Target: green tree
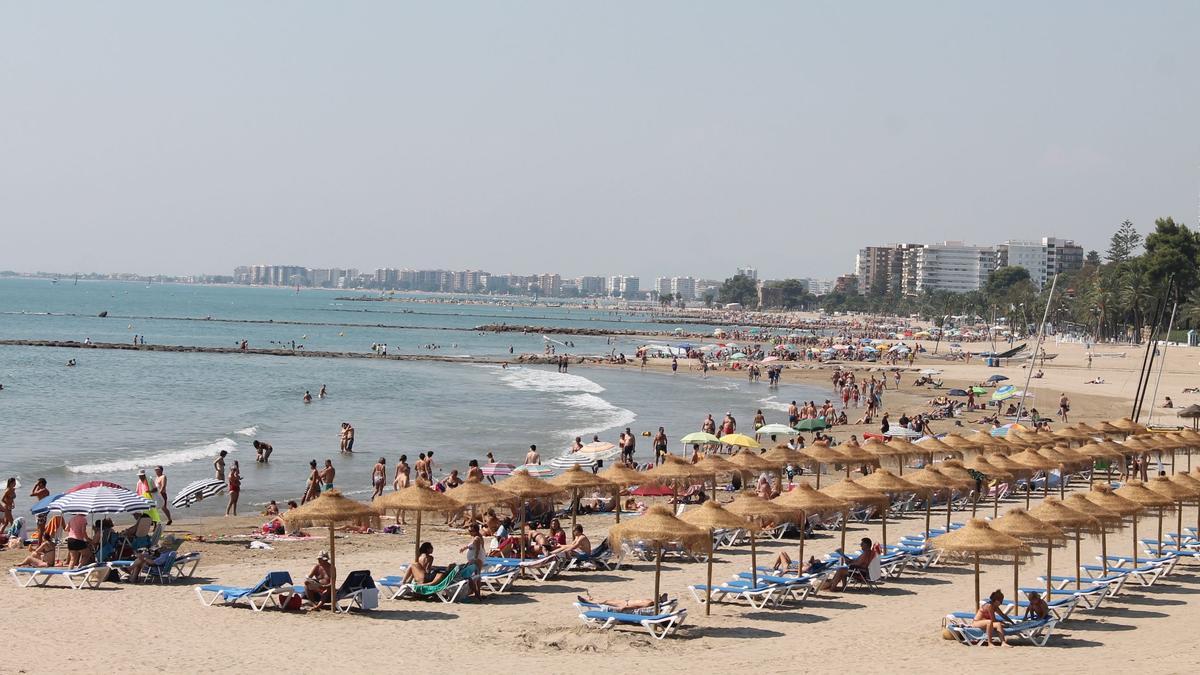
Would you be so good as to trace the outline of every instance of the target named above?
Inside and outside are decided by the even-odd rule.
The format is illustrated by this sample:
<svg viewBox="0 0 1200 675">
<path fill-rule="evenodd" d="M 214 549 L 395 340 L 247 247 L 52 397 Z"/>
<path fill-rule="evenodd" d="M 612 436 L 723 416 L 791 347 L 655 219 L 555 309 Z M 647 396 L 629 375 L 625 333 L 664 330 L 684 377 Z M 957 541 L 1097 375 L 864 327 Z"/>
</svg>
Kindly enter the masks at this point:
<svg viewBox="0 0 1200 675">
<path fill-rule="evenodd" d="M 675 298 L 674 294 L 670 293 L 666 293 L 664 294 L 660 294 L 659 299 L 660 304 L 664 309 L 670 306 Z"/>
<path fill-rule="evenodd" d="M 797 279 L 786 279 L 778 284 L 783 296 L 783 307 L 787 309 L 795 309 L 805 307 L 813 296 L 808 291 L 805 283 Z"/>
<path fill-rule="evenodd" d="M 1196 268 L 1200 245 L 1196 234 L 1183 224 L 1177 224 L 1172 218 L 1156 219 L 1155 231 L 1146 237 L 1144 261 L 1149 284 L 1153 287 L 1153 292 L 1159 292 L 1173 279 L 1174 290 L 1171 300 L 1183 302 L 1200 283 L 1200 277 Z"/>
<path fill-rule="evenodd" d="M 738 303 L 745 307 L 755 307 L 758 303 L 758 291 L 756 282 L 745 275 L 736 275 L 725 280 L 719 290 L 718 296 L 721 303 Z"/>
<path fill-rule="evenodd" d="M 1085 264 L 1094 267 L 1099 267 L 1102 263 L 1099 253 L 1093 249 L 1087 252 L 1085 259 Z"/>
<path fill-rule="evenodd" d="M 1010 288 L 1022 281 L 1030 281 L 1030 275 L 1028 270 L 1021 266 L 1008 266 L 998 268 L 991 273 L 984 291 L 990 296 L 1001 296 L 1007 293 Z"/>
<path fill-rule="evenodd" d="M 1121 224 L 1118 230 L 1110 239 L 1110 245 L 1105 255 L 1107 262 L 1119 264 L 1126 262 L 1135 255 L 1142 240 L 1141 236 L 1134 227 L 1131 221 L 1127 220 Z"/>
<path fill-rule="evenodd" d="M 711 308 L 714 303 L 716 295 L 710 290 L 704 293 L 703 297 L 703 301 L 706 308 Z"/>
</svg>

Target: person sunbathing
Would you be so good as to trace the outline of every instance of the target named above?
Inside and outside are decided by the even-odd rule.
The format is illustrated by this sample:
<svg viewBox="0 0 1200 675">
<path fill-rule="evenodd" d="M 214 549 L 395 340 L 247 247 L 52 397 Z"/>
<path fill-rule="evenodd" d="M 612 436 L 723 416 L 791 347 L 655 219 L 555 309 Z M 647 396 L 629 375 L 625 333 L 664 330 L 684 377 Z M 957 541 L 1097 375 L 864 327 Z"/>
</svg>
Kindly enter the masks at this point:
<svg viewBox="0 0 1200 675">
<path fill-rule="evenodd" d="M 985 631 L 987 647 L 993 646 L 992 639 L 995 634 L 999 634 L 1001 646 L 1009 647 L 1003 625 L 1012 621 L 1000 609 L 1004 596 L 1001 590 L 995 590 L 989 597 L 988 601 L 981 606 L 977 612 L 971 625 Z"/>
<path fill-rule="evenodd" d="M 332 595 L 332 568 L 329 553 L 321 552 L 317 558 L 317 562 L 305 580 L 304 585 L 305 598 L 314 604 L 309 610 L 320 610 L 326 602 L 330 602 Z"/>
<path fill-rule="evenodd" d="M 810 574 L 822 571 L 828 567 L 829 563 L 822 561 L 818 561 L 814 556 L 810 556 L 801 573 L 806 574 Z M 772 569 L 785 571 L 789 570 L 793 562 L 786 551 L 780 551 L 777 555 L 773 563 Z"/>
<path fill-rule="evenodd" d="M 869 570 L 870 564 L 877 555 L 871 539 L 864 537 L 860 542 L 861 551 L 859 555 L 850 561 L 845 568 L 840 569 L 822 585 L 822 590 L 846 590 L 851 573 L 865 577 L 869 577 Z"/>
<path fill-rule="evenodd" d="M 435 584 L 441 581 L 447 573 L 443 570 L 435 571 L 433 565 L 433 545 L 429 542 L 423 542 L 419 549 L 419 553 L 416 560 L 408 566 L 402 579 L 402 583 Z"/>
<path fill-rule="evenodd" d="M 18 564 L 18 567 L 31 567 L 44 568 L 53 567 L 56 561 L 56 548 L 52 539 L 43 535 L 32 548 L 28 556 Z"/>
<path fill-rule="evenodd" d="M 165 549 L 160 549 L 156 552 L 143 551 L 138 552 L 136 559 L 129 569 L 129 580 L 135 583 L 140 581 L 142 571 L 149 565 L 157 566 L 161 567 L 169 561 L 172 551 Z"/>
<path fill-rule="evenodd" d="M 576 596 L 579 603 L 598 605 L 605 607 L 607 611 L 615 613 L 628 613 L 654 607 L 656 602 L 652 598 L 620 600 L 614 599 L 601 599 L 591 598 L 590 592 L 584 595 Z M 664 593 L 660 596 L 658 604 L 661 606 L 669 601 L 668 594 Z"/>
<path fill-rule="evenodd" d="M 584 534 L 582 525 L 577 524 L 573 529 L 573 539 L 569 544 L 556 550 L 555 553 L 562 554 L 574 553 L 578 556 L 583 555 L 590 555 L 592 552 L 592 546 L 589 539 Z"/>
</svg>

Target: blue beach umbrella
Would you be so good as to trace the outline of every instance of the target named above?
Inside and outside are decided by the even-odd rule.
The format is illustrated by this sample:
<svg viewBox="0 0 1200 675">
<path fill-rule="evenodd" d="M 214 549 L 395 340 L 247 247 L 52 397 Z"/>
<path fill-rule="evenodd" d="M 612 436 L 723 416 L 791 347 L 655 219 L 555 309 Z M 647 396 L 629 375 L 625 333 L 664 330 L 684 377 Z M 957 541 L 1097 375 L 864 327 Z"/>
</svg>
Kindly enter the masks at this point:
<svg viewBox="0 0 1200 675">
<path fill-rule="evenodd" d="M 50 495 L 36 502 L 31 508 L 31 513 L 36 516 L 44 513 L 48 513 L 50 505 L 52 502 L 63 496 L 63 493 L 59 493 Z"/>
</svg>

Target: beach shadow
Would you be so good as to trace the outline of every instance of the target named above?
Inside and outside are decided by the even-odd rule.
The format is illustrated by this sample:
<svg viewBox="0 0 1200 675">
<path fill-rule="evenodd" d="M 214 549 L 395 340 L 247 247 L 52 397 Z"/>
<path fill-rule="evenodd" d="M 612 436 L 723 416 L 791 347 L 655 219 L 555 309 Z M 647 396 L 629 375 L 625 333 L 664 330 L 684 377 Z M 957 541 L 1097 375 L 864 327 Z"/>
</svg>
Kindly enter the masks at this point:
<svg viewBox="0 0 1200 675">
<path fill-rule="evenodd" d="M 1137 627 L 1132 625 L 1090 620 L 1086 621 L 1081 621 L 1077 619 L 1070 619 L 1068 624 L 1071 631 L 1121 632 L 1136 630 Z"/>
<path fill-rule="evenodd" d="M 482 603 L 474 603 L 477 604 L 500 605 L 511 605 L 532 604 L 537 602 L 537 599 L 526 594 L 519 592 L 519 590 L 510 589 L 507 593 L 486 595 Z"/>
<path fill-rule="evenodd" d="M 943 574 L 963 576 L 964 575 L 973 576 L 973 569 L 965 566 L 960 567 L 944 565 L 933 566 L 922 571 L 928 574 Z"/>
<path fill-rule="evenodd" d="M 1047 646 L 1054 646 L 1066 648 L 1104 647 L 1104 643 L 1072 637 L 1065 637 L 1060 634 L 1051 635 L 1050 641 Z M 1025 643 L 1020 643 L 1024 646 Z"/>
<path fill-rule="evenodd" d="M 1149 605 L 1153 606 L 1176 605 L 1183 605 L 1187 603 L 1182 600 L 1153 597 L 1122 595 L 1116 599 L 1102 606 L 1101 609 L 1112 609 L 1114 605 Z"/>
<path fill-rule="evenodd" d="M 709 626 L 703 627 L 693 626 L 686 629 L 686 636 L 682 632 L 675 634 L 685 639 L 697 639 L 705 637 L 712 638 L 740 639 L 753 638 L 770 638 L 785 637 L 784 633 L 776 631 L 749 627 L 721 627 Z"/>
<path fill-rule="evenodd" d="M 802 604 L 806 606 L 810 606 L 834 609 L 842 609 L 846 610 L 861 609 L 866 607 L 866 605 L 842 600 L 814 597 L 810 597 L 804 600 Z"/>
<path fill-rule="evenodd" d="M 572 571 L 571 574 L 572 579 L 578 579 L 581 581 L 603 583 L 622 582 L 629 581 L 628 577 L 623 577 L 612 574 L 602 573 L 586 573 L 588 572 L 578 573 Z"/>
<path fill-rule="evenodd" d="M 369 613 L 371 618 L 390 621 L 395 620 L 417 620 L 421 621 L 434 620 L 452 620 L 460 618 L 458 614 L 425 610 L 398 610 L 380 611 L 376 610 Z"/>
<path fill-rule="evenodd" d="M 933 577 L 903 576 L 890 581 L 892 583 L 902 583 L 908 585 L 926 586 L 933 585 L 945 585 L 952 584 L 952 581 L 945 579 L 940 579 Z"/>
<path fill-rule="evenodd" d="M 1174 585 L 1156 585 L 1145 590 L 1156 593 L 1192 595 L 1200 594 L 1200 588 L 1190 588 Z"/>
<path fill-rule="evenodd" d="M 758 611 L 741 614 L 742 617 L 750 620 L 769 621 L 804 624 L 828 621 L 828 617 L 810 614 L 805 614 L 794 611 L 782 610 L 778 611 Z"/>
<path fill-rule="evenodd" d="M 1114 607 L 1110 606 L 1103 606 L 1099 609 L 1089 611 L 1101 616 L 1128 619 L 1153 618 L 1166 618 L 1168 614 L 1161 612 L 1148 611 Z"/>
<path fill-rule="evenodd" d="M 540 593 L 558 594 L 565 593 L 580 594 L 586 592 L 586 588 L 581 586 L 573 586 L 558 584 L 540 584 L 530 590 Z M 517 591 L 522 590 L 519 587 Z"/>
<path fill-rule="evenodd" d="M 891 585 L 887 585 L 872 589 L 866 588 L 850 589 L 845 593 L 855 595 L 898 596 L 913 595 L 917 595 L 915 591 L 910 590 Z"/>
</svg>

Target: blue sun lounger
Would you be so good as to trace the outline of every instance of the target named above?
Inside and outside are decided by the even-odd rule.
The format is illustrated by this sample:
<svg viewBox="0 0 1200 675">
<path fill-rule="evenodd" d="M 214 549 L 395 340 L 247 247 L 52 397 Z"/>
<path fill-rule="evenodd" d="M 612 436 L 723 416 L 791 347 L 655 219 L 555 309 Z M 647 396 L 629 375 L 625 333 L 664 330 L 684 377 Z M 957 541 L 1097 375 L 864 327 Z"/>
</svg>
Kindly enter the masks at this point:
<svg viewBox="0 0 1200 675">
<path fill-rule="evenodd" d="M 270 603 L 281 604 L 281 599 L 285 599 L 293 593 L 292 580 L 289 573 L 285 571 L 272 571 L 255 585 L 250 587 L 237 587 L 209 584 L 200 586 L 195 589 L 204 606 L 211 606 L 218 601 L 225 605 L 234 605 L 244 601 L 255 611 L 261 611 Z"/>
<path fill-rule="evenodd" d="M 1077 609 L 1098 609 L 1104 599 L 1110 595 L 1112 585 L 1090 585 L 1084 584 L 1078 590 L 1071 586 L 1059 589 L 1051 589 L 1049 598 L 1064 598 L 1075 597 L 1078 601 Z M 1022 587 L 1018 590 L 1024 593 L 1037 592 L 1046 597 L 1046 589 L 1042 587 Z"/>
<path fill-rule="evenodd" d="M 28 567 L 19 567 L 10 569 L 10 574 L 18 586 L 23 587 L 35 586 L 40 587 L 46 587 L 51 579 L 58 578 L 64 579 L 72 589 L 79 590 L 85 588 L 96 589 L 108 578 L 111 568 L 106 564 L 91 564 L 74 569 L 70 568 L 50 567 L 46 568 Z"/>
<path fill-rule="evenodd" d="M 1036 646 L 1045 646 L 1049 639 L 1053 629 L 1059 622 L 1055 619 L 1052 618 L 1015 623 L 1004 627 L 1005 636 L 1011 638 L 1017 637 L 1028 640 Z M 950 624 L 945 627 L 962 643 L 968 645 L 983 645 L 987 642 L 986 632 L 982 629 L 963 624 Z"/>
<path fill-rule="evenodd" d="M 591 610 L 582 612 L 578 617 L 585 625 L 603 630 L 610 629 L 617 625 L 628 626 L 642 626 L 655 640 L 661 640 L 672 633 L 685 620 L 687 613 L 686 609 L 679 609 L 675 611 L 652 616 Z"/>
</svg>

